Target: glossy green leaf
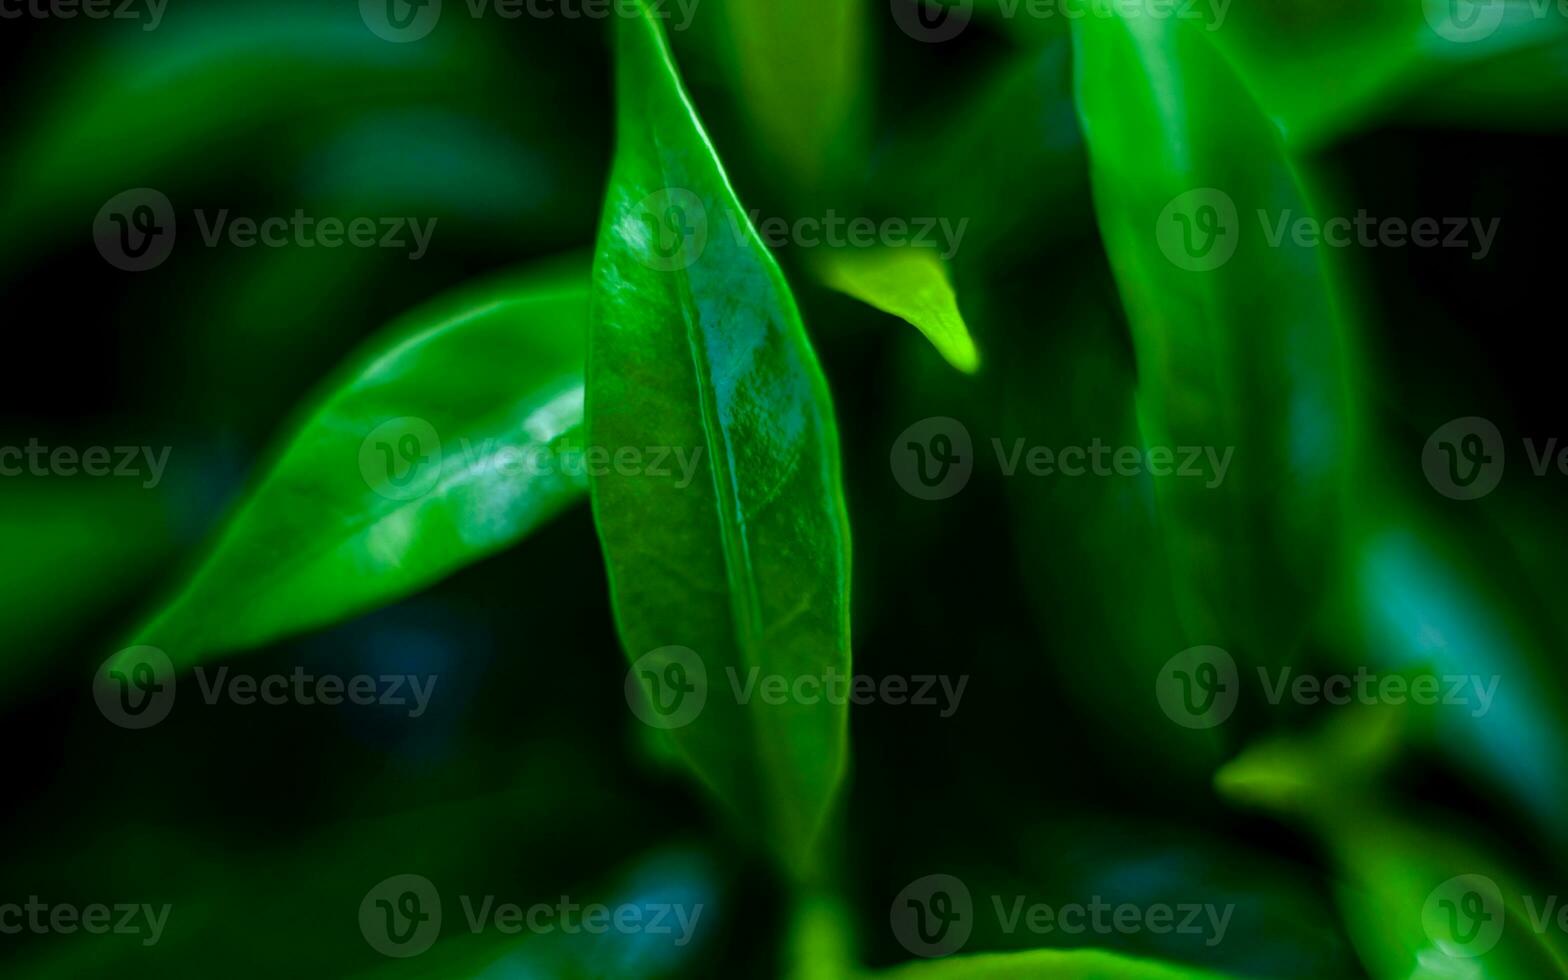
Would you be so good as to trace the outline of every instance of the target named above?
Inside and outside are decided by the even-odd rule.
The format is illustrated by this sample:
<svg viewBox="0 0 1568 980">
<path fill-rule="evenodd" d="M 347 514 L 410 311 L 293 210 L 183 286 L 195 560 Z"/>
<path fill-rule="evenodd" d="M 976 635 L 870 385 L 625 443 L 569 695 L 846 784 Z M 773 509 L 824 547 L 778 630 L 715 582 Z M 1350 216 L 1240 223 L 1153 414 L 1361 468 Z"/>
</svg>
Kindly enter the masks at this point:
<svg viewBox="0 0 1568 980">
<path fill-rule="evenodd" d="M 837 249 L 823 255 L 818 273 L 826 285 L 887 313 L 902 318 L 925 335 L 948 362 L 961 371 L 973 374 L 979 367 L 981 358 L 962 316 L 947 269 L 931 249 L 882 247 L 873 249 Z"/>
<path fill-rule="evenodd" d="M 848 671 L 849 532 L 841 482 L 837 432 L 827 388 L 783 274 L 749 225 L 681 84 L 659 24 L 645 12 L 620 27 L 618 50 L 618 148 L 597 250 L 587 395 L 588 440 L 611 455 L 666 453 L 698 463 L 691 474 L 632 467 L 595 474 L 591 487 L 622 643 L 632 661 L 655 654 L 636 671 L 656 707 L 683 713 L 694 703 L 696 716 L 669 718 L 674 736 L 700 777 L 795 868 L 804 869 L 840 782 L 845 759 L 846 709 L 824 701 L 773 705 L 735 691 L 761 676 L 816 677 Z M 668 661 L 672 645 L 692 650 L 698 661 Z M 690 687 L 701 682 L 706 694 L 693 702 Z"/>
<path fill-rule="evenodd" d="M 1223 980 L 1222 974 L 1095 950 L 1039 950 L 1020 953 L 971 955 L 908 965 L 877 974 L 887 980 Z"/>
<path fill-rule="evenodd" d="M 588 287 L 576 269 L 480 286 L 406 317 L 311 410 L 183 591 L 140 632 L 137 643 L 160 647 L 179 667 L 224 650 L 251 647 L 303 630 L 321 627 L 406 595 L 518 540 L 584 492 L 586 458 L 571 444 L 581 427 Z"/>
<path fill-rule="evenodd" d="M 1075 86 L 1091 160 L 1096 211 L 1130 324 L 1138 367 L 1138 417 L 1146 446 L 1204 453 L 1201 473 L 1155 479 L 1155 493 L 1192 641 L 1234 646 L 1244 655 L 1289 655 L 1319 609 L 1341 534 L 1353 430 L 1350 365 L 1324 258 L 1289 235 L 1274 236 L 1278 224 L 1312 214 L 1276 133 L 1202 31 L 1183 21 L 1141 16 L 1075 21 Z"/>
<path fill-rule="evenodd" d="M 726 33 L 727 65 L 759 158 L 768 162 L 770 177 L 787 185 L 797 201 L 805 204 L 842 177 L 845 166 L 858 166 L 866 148 L 866 40 L 869 5 L 841 0 L 802 0 L 784 5 L 766 0 L 732 0 L 719 9 Z"/>
</svg>

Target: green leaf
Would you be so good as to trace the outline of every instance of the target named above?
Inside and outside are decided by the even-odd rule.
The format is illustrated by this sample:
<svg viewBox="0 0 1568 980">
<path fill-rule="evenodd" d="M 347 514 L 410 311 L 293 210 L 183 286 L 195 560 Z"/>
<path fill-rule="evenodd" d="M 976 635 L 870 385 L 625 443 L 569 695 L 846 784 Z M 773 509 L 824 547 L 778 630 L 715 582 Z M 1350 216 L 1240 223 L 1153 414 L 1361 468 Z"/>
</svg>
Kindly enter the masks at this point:
<svg viewBox="0 0 1568 980">
<path fill-rule="evenodd" d="M 344 619 L 418 590 L 479 559 L 512 544 L 576 499 L 586 489 L 582 461 L 564 451 L 582 424 L 582 373 L 588 297 L 587 280 L 576 269 L 486 284 L 406 317 L 310 412 L 179 597 L 140 632 L 138 643 L 160 647 L 180 667 L 220 651 L 254 646 Z"/>
<path fill-rule="evenodd" d="M 1378 0 L 1353 7 L 1313 0 L 1284 0 L 1269 4 L 1233 4 L 1214 37 L 1294 148 L 1314 148 L 1365 128 L 1380 119 L 1410 115 L 1402 103 L 1413 97 L 1423 99 L 1449 119 L 1482 125 L 1530 125 L 1532 120 L 1560 118 L 1562 102 L 1546 81 L 1553 73 L 1546 49 L 1568 37 L 1568 23 L 1547 5 L 1484 0 L 1471 4 L 1448 0 Z"/>
<path fill-rule="evenodd" d="M 63 235 L 112 195 L 142 182 L 170 191 L 174 182 L 201 184 L 214 179 L 213 162 L 230 153 L 252 162 L 258 154 L 273 160 L 298 148 L 318 149 L 312 137 L 362 110 L 433 102 L 472 107 L 490 99 L 505 71 L 492 36 L 454 19 L 418 43 L 392 44 L 373 33 L 356 4 L 324 5 L 304 0 L 282 0 L 272 3 L 243 2 L 170 12 L 165 23 L 132 25 L 101 46 L 85 46 L 60 84 L 39 85 L 52 98 L 34 112 L 3 172 L 11 184 L 29 189 L 0 205 L 0 246 L 22 254 L 37 249 L 40 236 Z M 275 176 L 253 166 L 253 180 Z"/>
<path fill-rule="evenodd" d="M 980 356 L 964 321 L 945 265 L 931 249 L 882 247 L 873 249 L 832 250 L 822 257 L 819 274 L 826 285 L 887 313 L 901 318 L 918 329 L 954 367 L 970 375 L 979 369 Z"/>
<path fill-rule="evenodd" d="M 1311 213 L 1278 136 L 1202 31 L 1176 19 L 1089 18 L 1074 23 L 1077 101 L 1090 151 L 1094 198 L 1106 247 L 1129 320 L 1138 368 L 1138 417 L 1146 446 L 1204 453 L 1200 474 L 1183 476 L 1178 468 L 1153 481 L 1191 642 L 1233 644 L 1246 654 L 1289 655 L 1319 609 L 1340 539 L 1353 432 L 1351 367 L 1322 255 L 1286 234 L 1271 243 L 1269 228 Z"/>
<path fill-rule="evenodd" d="M 914 963 L 877 974 L 887 980 L 1206 980 L 1224 980 L 1221 974 L 1096 950 L 1038 950 L 1019 953 L 969 955 L 922 963 Z"/>
<path fill-rule="evenodd" d="M 1402 738 L 1416 708 L 1383 706 L 1352 710 L 1319 732 L 1269 740 L 1249 748 L 1218 773 L 1215 782 L 1222 794 L 1240 803 L 1268 807 L 1300 820 L 1322 840 L 1336 867 L 1336 893 L 1347 931 L 1367 971 L 1376 980 L 1434 980 L 1458 976 L 1505 980 L 1568 976 L 1568 948 L 1553 931 L 1532 926 L 1532 916 L 1540 916 L 1538 894 L 1478 842 L 1483 831 L 1416 823 L 1383 797 L 1391 780 L 1383 770 L 1397 762 Z"/>
<path fill-rule="evenodd" d="M 785 5 L 768 0 L 734 0 L 721 6 L 720 13 L 726 33 L 727 66 L 758 156 L 770 163 L 769 172 L 785 182 L 798 200 L 809 201 L 843 172 L 847 164 L 858 166 L 865 154 L 867 121 L 864 103 L 868 4 L 838 0 L 800 0 Z"/>
<path fill-rule="evenodd" d="M 1002 58 L 966 90 L 951 97 L 947 111 L 933 112 L 923 106 L 892 148 L 876 155 L 881 164 L 867 188 L 886 213 L 937 218 L 963 230 L 962 247 L 947 257 L 962 270 L 988 271 L 1022 262 L 1045 246 L 1092 232 L 1086 159 L 1072 97 L 1071 45 L 1062 33 L 1035 50 Z"/>
<path fill-rule="evenodd" d="M 643 15 L 620 25 L 618 52 L 618 148 L 597 250 L 586 412 L 590 443 L 610 451 L 668 452 L 699 463 L 693 479 L 627 470 L 595 474 L 591 487 L 622 643 L 632 660 L 653 654 L 632 676 L 694 684 L 706 677 L 704 699 L 676 693 L 677 716 L 695 704 L 699 713 L 672 733 L 702 780 L 803 873 L 840 781 L 845 761 L 846 709 L 826 702 L 773 705 L 734 694 L 755 672 L 794 678 L 848 673 L 849 530 L 841 483 L 837 430 L 826 385 L 782 272 L 748 224 L 677 75 L 661 29 L 640 4 Z M 669 661 L 671 646 L 687 648 L 698 660 Z"/>
</svg>

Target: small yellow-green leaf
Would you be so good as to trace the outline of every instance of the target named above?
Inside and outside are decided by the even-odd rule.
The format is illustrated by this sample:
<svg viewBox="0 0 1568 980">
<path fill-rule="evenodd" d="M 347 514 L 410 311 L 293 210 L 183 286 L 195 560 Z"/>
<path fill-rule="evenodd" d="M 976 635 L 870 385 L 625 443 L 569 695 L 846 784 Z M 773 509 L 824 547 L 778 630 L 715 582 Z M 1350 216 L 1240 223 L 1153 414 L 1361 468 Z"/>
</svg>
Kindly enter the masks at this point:
<svg viewBox="0 0 1568 980">
<path fill-rule="evenodd" d="M 977 372 L 981 357 L 959 310 L 957 298 L 942 260 L 930 249 L 883 247 L 869 250 L 847 249 L 830 251 L 819 266 L 819 274 L 826 285 L 887 313 L 898 316 L 917 328 L 953 366 L 966 373 Z"/>
</svg>

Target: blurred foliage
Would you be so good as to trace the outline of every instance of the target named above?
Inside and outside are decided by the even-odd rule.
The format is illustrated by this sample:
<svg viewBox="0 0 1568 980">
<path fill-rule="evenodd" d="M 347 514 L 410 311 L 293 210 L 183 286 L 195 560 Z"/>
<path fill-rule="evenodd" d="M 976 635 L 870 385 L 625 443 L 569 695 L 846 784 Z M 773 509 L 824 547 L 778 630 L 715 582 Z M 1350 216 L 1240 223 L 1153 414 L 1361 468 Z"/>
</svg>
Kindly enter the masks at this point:
<svg viewBox="0 0 1568 980">
<path fill-rule="evenodd" d="M 6 737 L 17 747 L 0 892 L 0 959 L 6 976 L 732 977 L 1533 979 L 1568 974 L 1561 908 L 1568 841 L 1568 723 L 1558 470 L 1534 477 L 1526 449 L 1568 436 L 1555 353 L 1533 334 L 1552 298 L 1568 209 L 1553 184 L 1568 143 L 1568 13 L 1544 0 L 1273 0 L 1179 4 L 965 0 L 850 0 L 564 3 L 235 1 L 113 17 L 7 16 L 0 256 L 15 370 L 0 403 L 0 604 Z M 1257 214 L 1495 217 L 1503 231 L 1484 260 L 1452 249 L 1268 247 L 1252 223 Z M 727 670 L 964 679 L 951 714 L 888 702 L 779 709 L 736 703 Z M 1071 479 L 1006 472 L 1014 449 L 1090 446 L 1230 448 L 1235 464 L 1213 488 L 1150 475 Z M 428 220 L 428 250 L 203 242 L 206 216 Z M 703 910 L 689 945 L 652 932 L 472 929 L 467 901 Z M 210 684 L 297 673 L 434 678 L 428 707 L 243 703 Z M 1501 486 L 1481 499 L 1456 500 L 1423 475 L 1423 451 L 1440 425 L 1474 415 L 1496 422 L 1509 454 Z M 1492 684 L 1486 708 L 1270 698 L 1271 679 L 1367 673 L 1409 685 L 1433 674 Z M 166 194 L 179 220 L 174 252 L 152 271 L 126 273 L 100 255 L 104 202 L 137 187 Z M 1223 937 L 1177 930 L 1009 928 L 1011 902 L 1225 909 Z M 636 665 L 671 645 L 702 647 L 711 697 L 699 721 L 670 731 L 640 722 Z M 382 955 L 366 923 L 379 885 L 404 874 L 426 878 L 445 901 L 433 945 L 410 958 Z M 1206 271 L 1182 266 L 1159 236 L 1186 195 L 1219 190 L 1246 230 L 1233 256 Z M 1234 659 L 1237 702 L 1222 724 L 1186 725 L 1160 698 L 1178 653 L 1214 646 Z M 968 485 L 941 500 L 910 493 L 898 456 L 935 419 L 970 436 Z M 971 894 L 959 955 L 936 959 L 901 924 L 910 887 L 942 874 Z M 9 926 L 35 902 L 168 908 L 157 939 Z M 683 492 L 582 460 L 597 445 L 704 449 Z M 119 727 L 98 683 L 114 674 L 179 688 L 169 718 L 146 731 Z M 936 249 L 824 241 L 835 220 L 949 235 Z M 134 450 L 129 477 L 82 473 L 88 447 Z M 2 469 L 36 446 L 79 462 Z M 706 249 L 685 253 L 691 213 L 706 215 Z"/>
</svg>

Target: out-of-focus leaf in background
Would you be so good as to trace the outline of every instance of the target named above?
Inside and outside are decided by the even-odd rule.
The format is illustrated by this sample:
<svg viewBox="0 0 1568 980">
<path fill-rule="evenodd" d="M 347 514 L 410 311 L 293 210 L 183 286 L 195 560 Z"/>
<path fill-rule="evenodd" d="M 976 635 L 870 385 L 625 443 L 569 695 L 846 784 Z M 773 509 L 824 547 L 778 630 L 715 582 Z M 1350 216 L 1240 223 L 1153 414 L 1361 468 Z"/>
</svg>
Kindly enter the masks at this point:
<svg viewBox="0 0 1568 980">
<path fill-rule="evenodd" d="M 1043 247 L 1071 239 L 1091 225 L 1085 152 L 1073 104 L 1070 43 L 1063 33 L 1034 50 L 1011 54 L 949 98 L 949 105 L 943 113 L 920 112 L 872 158 L 871 198 L 890 213 L 914 217 L 935 216 L 968 223 L 957 263 L 989 264 L 1011 269 L 1026 256 L 1039 257 Z"/>
<path fill-rule="evenodd" d="M 1139 17 L 1088 18 L 1074 24 L 1076 93 L 1092 162 L 1096 212 L 1130 323 L 1138 367 L 1138 416 L 1145 446 L 1196 447 L 1213 454 L 1202 478 L 1172 476 L 1153 483 L 1190 641 L 1238 647 L 1245 657 L 1289 658 L 1319 613 L 1344 529 L 1344 496 L 1354 450 L 1355 421 L 1351 393 L 1355 380 L 1328 271 L 1318 252 L 1288 238 L 1272 244 L 1257 220 L 1312 214 L 1278 136 L 1204 33 L 1184 21 Z"/>
<path fill-rule="evenodd" d="M 916 963 L 875 974 L 888 980 L 1226 980 L 1222 974 L 1162 964 L 1155 961 L 1117 955 L 1094 950 L 1056 951 L 1041 951 L 1020 953 L 973 955 L 926 963 Z"/>
<path fill-rule="evenodd" d="M 57 482 L 46 488 L 8 483 L 0 486 L 0 539 L 8 544 L 0 558 L 0 626 L 8 637 L 6 665 L 10 682 L 1 698 L 10 699 L 26 689 L 46 665 L 39 658 L 54 645 L 115 607 L 116 600 L 135 582 L 151 573 L 174 550 L 176 520 L 163 499 L 149 492 L 150 472 L 142 482 Z"/>
<path fill-rule="evenodd" d="M 662 448 L 698 463 L 685 480 L 677 470 L 597 473 L 590 484 L 622 641 L 628 657 L 674 687 L 706 684 L 698 715 L 671 733 L 702 779 L 796 870 L 809 874 L 816 842 L 837 792 L 845 764 L 847 718 L 845 704 L 743 701 L 731 688 L 763 675 L 804 676 L 847 675 L 850 662 L 848 624 L 849 532 L 841 482 L 838 439 L 829 395 L 788 285 L 773 258 L 751 229 L 678 77 L 660 25 L 649 15 L 621 24 L 618 49 L 619 141 L 597 253 L 587 389 L 588 440 L 598 446 Z M 693 694 L 656 686 L 642 689 L 659 709 L 674 694 L 676 709 Z M 695 652 L 696 664 L 661 659 L 672 646 Z"/>
<path fill-rule="evenodd" d="M 1216 786 L 1238 804 L 1266 807 L 1291 820 L 1299 820 L 1319 836 L 1337 865 L 1337 894 L 1346 928 L 1370 974 L 1378 980 L 1464 976 L 1502 980 L 1568 975 L 1568 958 L 1561 938 L 1531 922 L 1545 901 L 1544 891 L 1527 886 L 1480 842 L 1458 836 L 1454 829 L 1422 826 L 1400 812 L 1387 793 L 1385 768 L 1399 764 L 1406 735 L 1423 720 L 1408 715 L 1423 709 L 1381 706 L 1340 716 L 1322 730 L 1303 736 L 1276 736 L 1249 749 L 1217 773 Z"/>
<path fill-rule="evenodd" d="M 715 13 L 726 41 L 722 59 L 749 130 L 754 157 L 765 166 L 771 180 L 800 207 L 819 207 L 851 189 L 841 186 L 854 175 L 866 153 L 870 67 L 868 33 L 872 4 L 839 0 L 800 0 L 786 5 L 762 0 L 736 0 L 721 5 Z"/>
<path fill-rule="evenodd" d="M 413 45 L 390 44 L 368 31 L 354 4 L 240 3 L 175 10 L 156 32 L 118 32 L 67 77 L 57 100 L 45 100 L 36 111 L 33 133 L 14 158 L 7 180 L 29 187 L 29 195 L 10 198 L 2 215 L 7 253 L 19 246 L 15 235 L 25 228 L 34 247 L 40 234 L 61 234 L 78 223 L 39 221 L 40 216 L 90 205 L 88 216 L 112 193 L 160 178 L 197 187 L 225 174 L 213 161 L 232 158 L 231 166 L 245 167 L 246 147 L 273 156 L 297 146 L 311 146 L 310 134 L 370 107 L 415 103 L 475 104 L 490 99 L 488 83 L 505 77 L 500 50 L 482 31 L 449 29 Z"/>
<path fill-rule="evenodd" d="M 402 596 L 520 539 L 583 492 L 587 479 L 570 443 L 582 420 L 582 370 L 588 301 L 586 279 L 579 268 L 475 286 L 406 318 L 334 387 L 305 419 L 184 590 L 139 633 L 138 642 L 160 648 L 182 667 L 224 650 L 254 646 L 296 631 L 319 627 Z"/>
<path fill-rule="evenodd" d="M 959 309 L 948 272 L 935 252 L 929 248 L 884 247 L 875 249 L 834 250 L 824 254 L 818 271 L 826 285 L 885 312 L 899 317 L 920 330 L 949 363 L 962 372 L 973 374 L 980 366 L 980 356 Z"/>
</svg>

